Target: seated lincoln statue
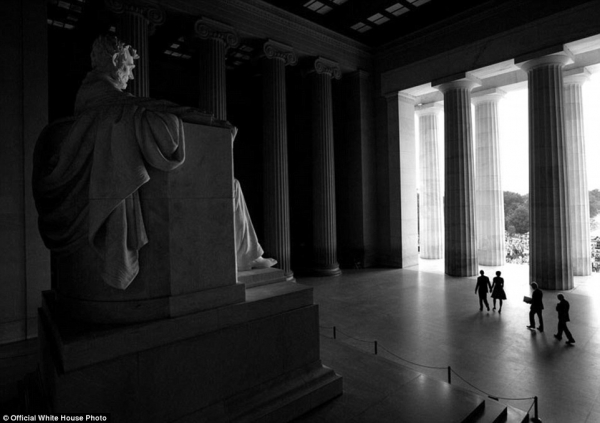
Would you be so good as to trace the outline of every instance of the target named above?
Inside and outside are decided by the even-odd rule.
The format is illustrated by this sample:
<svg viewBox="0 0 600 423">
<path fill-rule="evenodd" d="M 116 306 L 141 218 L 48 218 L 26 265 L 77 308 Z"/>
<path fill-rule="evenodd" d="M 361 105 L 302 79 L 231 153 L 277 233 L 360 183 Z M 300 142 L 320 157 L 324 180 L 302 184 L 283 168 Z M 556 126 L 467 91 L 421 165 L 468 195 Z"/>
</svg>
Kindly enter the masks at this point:
<svg viewBox="0 0 600 423">
<path fill-rule="evenodd" d="M 124 91 L 129 80 L 133 78 L 134 60 L 139 58 L 136 51 L 113 36 L 101 36 L 94 43 L 91 55 L 92 69 L 85 78 L 77 94 L 75 105 L 75 118 L 65 138 L 59 141 L 47 139 L 46 130 L 41 134 L 34 155 L 33 191 L 39 215 L 39 228 L 45 244 L 53 253 L 67 255 L 78 250 L 85 243 L 89 243 L 102 261 L 102 278 L 109 286 L 126 290 L 139 272 L 138 251 L 153 240 L 147 238 L 138 189 L 150 180 L 147 165 L 168 172 L 183 164 L 185 157 L 183 122 L 229 127 L 234 138 L 238 130 L 227 122 L 217 120 L 195 108 L 182 106 L 167 101 L 136 97 Z M 238 270 L 271 267 L 277 263 L 274 259 L 262 258 L 263 253 L 252 224 L 239 183 L 234 179 L 234 221 Z"/>
</svg>

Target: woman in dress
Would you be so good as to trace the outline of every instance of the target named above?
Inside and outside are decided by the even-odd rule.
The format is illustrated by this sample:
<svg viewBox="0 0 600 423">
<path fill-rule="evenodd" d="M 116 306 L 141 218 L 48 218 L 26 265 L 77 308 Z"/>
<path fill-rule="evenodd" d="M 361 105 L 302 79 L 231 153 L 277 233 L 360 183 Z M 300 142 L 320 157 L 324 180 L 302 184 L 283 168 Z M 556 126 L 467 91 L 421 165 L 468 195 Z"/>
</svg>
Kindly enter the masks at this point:
<svg viewBox="0 0 600 423">
<path fill-rule="evenodd" d="M 494 311 L 496 308 L 496 300 L 499 299 L 499 313 L 501 313 L 502 306 L 503 302 L 506 298 L 505 292 L 503 286 L 504 288 L 504 280 L 501 276 L 500 278 L 501 272 L 496 270 L 496 277 L 493 278 L 492 289 L 493 309 Z"/>
</svg>

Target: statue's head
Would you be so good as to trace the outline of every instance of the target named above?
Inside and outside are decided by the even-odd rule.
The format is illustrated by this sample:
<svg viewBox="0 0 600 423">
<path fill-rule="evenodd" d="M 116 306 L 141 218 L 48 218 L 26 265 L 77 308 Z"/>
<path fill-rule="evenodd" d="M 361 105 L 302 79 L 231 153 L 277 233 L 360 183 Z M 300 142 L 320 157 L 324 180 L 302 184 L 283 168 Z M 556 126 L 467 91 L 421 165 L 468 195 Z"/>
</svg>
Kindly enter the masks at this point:
<svg viewBox="0 0 600 423">
<path fill-rule="evenodd" d="M 93 69 L 106 74 L 116 81 L 117 88 L 124 90 L 127 86 L 127 81 L 134 79 L 132 71 L 135 67 L 134 60 L 139 58 L 135 50 L 128 45 L 126 45 L 115 36 L 111 35 L 102 35 L 97 38 L 93 44 L 91 56 L 92 65 Z"/>
</svg>

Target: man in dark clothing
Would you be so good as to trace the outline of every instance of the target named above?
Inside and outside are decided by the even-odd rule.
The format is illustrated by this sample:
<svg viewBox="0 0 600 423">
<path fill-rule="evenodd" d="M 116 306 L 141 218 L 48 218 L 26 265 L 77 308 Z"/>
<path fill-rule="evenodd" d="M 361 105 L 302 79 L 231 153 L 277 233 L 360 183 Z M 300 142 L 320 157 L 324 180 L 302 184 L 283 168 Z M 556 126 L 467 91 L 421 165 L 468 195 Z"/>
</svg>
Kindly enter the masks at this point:
<svg viewBox="0 0 600 423">
<path fill-rule="evenodd" d="M 558 294 L 557 297 L 559 302 L 556 307 L 556 311 L 558 312 L 558 333 L 553 336 L 559 340 L 563 339 L 562 338 L 563 330 L 567 338 L 566 343 L 570 345 L 576 342 L 575 341 L 571 333 L 567 327 L 567 322 L 570 322 L 569 313 L 570 305 L 568 301 L 564 298 L 563 294 Z"/>
<path fill-rule="evenodd" d="M 530 322 L 529 329 L 535 329 L 535 314 L 539 315 L 538 316 L 539 322 L 538 330 L 542 333 L 544 327 L 543 322 L 542 311 L 544 308 L 542 300 L 543 293 L 538 287 L 537 282 L 532 282 L 531 285 L 533 291 L 531 299 L 531 304 L 529 316 Z"/>
<path fill-rule="evenodd" d="M 479 299 L 480 311 L 484 310 L 483 309 L 483 304 L 487 305 L 486 306 L 488 311 L 491 311 L 487 299 L 487 294 L 489 289 L 491 292 L 491 286 L 489 278 L 486 276 L 484 276 L 484 270 L 480 270 L 480 275 L 477 280 L 475 291 L 476 295 L 479 291 Z"/>
</svg>

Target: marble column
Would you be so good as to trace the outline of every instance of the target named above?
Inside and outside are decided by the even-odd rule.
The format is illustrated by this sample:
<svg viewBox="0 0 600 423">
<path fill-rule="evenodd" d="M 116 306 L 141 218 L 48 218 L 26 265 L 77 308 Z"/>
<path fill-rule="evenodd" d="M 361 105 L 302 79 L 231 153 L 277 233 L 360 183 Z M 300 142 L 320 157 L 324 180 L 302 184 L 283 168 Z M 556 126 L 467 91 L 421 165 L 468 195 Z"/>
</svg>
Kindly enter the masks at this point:
<svg viewBox="0 0 600 423">
<path fill-rule="evenodd" d="M 419 155 L 420 183 L 420 257 L 424 259 L 443 259 L 444 245 L 443 188 L 441 175 L 440 150 L 438 134 L 438 119 L 443 106 L 435 104 L 428 104 L 417 107 L 416 112 L 419 118 L 420 151 Z"/>
<path fill-rule="evenodd" d="M 476 213 L 478 261 L 480 265 L 489 266 L 501 266 L 505 264 L 505 226 L 504 203 L 501 175 L 500 138 L 498 116 L 498 103 L 505 93 L 497 89 L 493 89 L 478 93 L 472 97 L 472 101 L 475 106 L 475 116 L 476 184 Z"/>
<path fill-rule="evenodd" d="M 128 83 L 128 91 L 134 95 L 140 97 L 150 97 L 149 82 L 149 64 L 148 41 L 149 35 L 153 33 L 156 26 L 162 24 L 165 19 L 165 15 L 163 11 L 157 8 L 149 6 L 121 0 L 104 0 L 109 10 L 119 15 L 119 21 L 116 27 L 117 36 L 124 42 L 132 46 L 141 58 L 135 61 L 136 67 L 133 73 L 135 78 Z"/>
<path fill-rule="evenodd" d="M 312 107 L 313 177 L 313 265 L 315 273 L 324 276 L 336 276 L 341 273 L 337 259 L 337 241 L 335 187 L 334 150 L 333 125 L 332 94 L 332 78 L 341 79 L 341 71 L 338 64 L 323 58 L 317 58 L 314 63 L 314 68 L 311 72 Z"/>
<path fill-rule="evenodd" d="M 288 170 L 286 93 L 285 76 L 285 66 L 297 64 L 297 57 L 291 48 L 282 44 L 272 41 L 267 41 L 262 48 L 266 56 L 263 60 L 263 104 L 264 110 L 263 119 L 264 135 L 263 146 L 264 168 L 264 190 L 265 242 L 264 247 L 270 257 L 277 259 L 280 267 L 288 280 L 293 278 L 290 260 L 290 228 L 289 205 Z"/>
<path fill-rule="evenodd" d="M 200 61 L 199 75 L 200 83 L 200 91 L 199 108 L 209 114 L 213 114 L 216 119 L 227 120 L 226 95 L 226 73 L 225 54 L 228 48 L 237 46 L 239 42 L 239 37 L 232 27 L 208 18 L 202 18 L 195 22 L 195 34 L 199 39 Z"/>
<path fill-rule="evenodd" d="M 563 84 L 562 69 L 569 59 L 566 54 L 560 53 L 524 61 L 518 65 L 528 73 L 529 123 L 530 226 L 530 280 L 537 282 L 540 288 L 558 290 L 573 289 L 573 283 L 570 243 L 570 233 L 567 162 L 564 121 Z"/>
<path fill-rule="evenodd" d="M 586 276 L 591 274 L 591 251 L 589 197 L 587 182 L 582 93 L 582 84 L 589 79 L 589 72 L 583 69 L 574 69 L 563 74 L 564 92 L 566 150 L 568 178 L 569 208 L 569 213 L 571 229 L 571 257 L 574 276 Z"/>
<path fill-rule="evenodd" d="M 418 160 L 416 150 L 415 105 L 415 97 L 407 93 L 396 92 L 386 95 L 386 143 L 385 150 L 387 157 L 387 180 L 382 188 L 387 196 L 385 209 L 381 212 L 387 213 L 386 217 L 389 221 L 389 228 L 383 238 L 388 240 L 386 247 L 388 257 L 385 261 L 386 265 L 404 268 L 418 264 L 419 255 L 418 250 L 417 173 Z"/>
<path fill-rule="evenodd" d="M 437 87 L 444 95 L 445 167 L 445 200 L 444 204 L 445 224 L 445 274 L 462 277 L 476 275 L 478 270 L 475 212 L 475 175 L 472 130 L 471 103 L 471 90 L 478 84 L 472 80 L 463 79 L 441 84 Z"/>
</svg>

